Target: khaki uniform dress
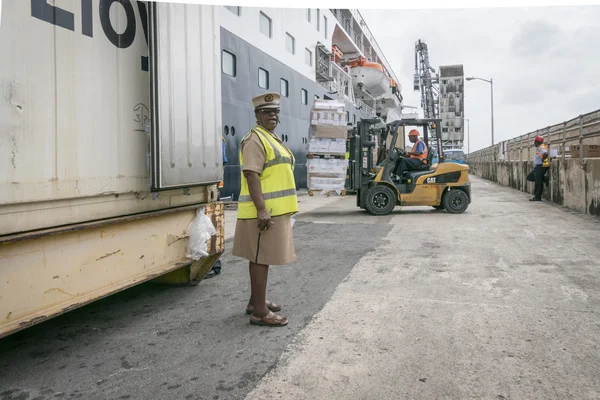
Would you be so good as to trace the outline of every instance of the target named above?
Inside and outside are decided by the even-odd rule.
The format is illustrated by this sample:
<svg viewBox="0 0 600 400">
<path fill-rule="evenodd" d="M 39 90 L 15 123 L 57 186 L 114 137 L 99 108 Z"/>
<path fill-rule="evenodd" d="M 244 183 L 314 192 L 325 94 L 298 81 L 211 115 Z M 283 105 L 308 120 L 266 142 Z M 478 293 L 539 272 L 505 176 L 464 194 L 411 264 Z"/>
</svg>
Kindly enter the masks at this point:
<svg viewBox="0 0 600 400">
<path fill-rule="evenodd" d="M 232 255 L 243 258 L 255 263 L 265 265 L 282 265 L 297 261 L 296 257 L 292 229 L 291 214 L 280 216 L 270 218 L 274 224 L 265 232 L 259 232 L 258 219 L 246 220 L 237 219 Z M 256 133 L 251 133 L 241 144 L 241 149 L 243 156 L 243 171 L 247 170 L 262 173 L 266 159 L 265 150 L 262 143 Z M 283 144 L 280 138 L 276 135 L 271 133 L 272 138 Z"/>
</svg>

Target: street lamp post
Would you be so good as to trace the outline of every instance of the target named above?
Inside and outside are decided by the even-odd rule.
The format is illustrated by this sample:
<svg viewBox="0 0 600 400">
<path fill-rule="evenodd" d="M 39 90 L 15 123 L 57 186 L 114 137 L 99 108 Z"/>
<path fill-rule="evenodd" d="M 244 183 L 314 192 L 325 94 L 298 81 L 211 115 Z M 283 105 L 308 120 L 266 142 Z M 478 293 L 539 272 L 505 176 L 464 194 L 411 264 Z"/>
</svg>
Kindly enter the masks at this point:
<svg viewBox="0 0 600 400">
<path fill-rule="evenodd" d="M 476 80 L 480 80 L 486 82 L 490 84 L 491 106 L 491 135 L 492 147 L 494 144 L 494 127 L 493 96 L 493 79 L 487 80 L 482 78 L 474 77 L 467 77 L 466 79 L 467 81 Z"/>
<path fill-rule="evenodd" d="M 468 141 L 467 146 L 468 144 L 467 154 L 470 154 L 470 119 L 468 118 L 463 119 L 466 121 L 467 121 L 468 128 L 468 132 L 467 135 Z"/>
</svg>

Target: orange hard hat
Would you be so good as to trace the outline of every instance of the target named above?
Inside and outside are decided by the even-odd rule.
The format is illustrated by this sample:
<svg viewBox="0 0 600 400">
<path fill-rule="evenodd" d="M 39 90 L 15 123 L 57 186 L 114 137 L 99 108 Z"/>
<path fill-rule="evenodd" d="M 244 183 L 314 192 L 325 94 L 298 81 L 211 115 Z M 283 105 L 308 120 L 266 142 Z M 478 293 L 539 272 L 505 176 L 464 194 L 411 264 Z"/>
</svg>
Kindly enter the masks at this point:
<svg viewBox="0 0 600 400">
<path fill-rule="evenodd" d="M 419 131 L 415 130 L 417 129 L 413 129 L 409 132 L 408 136 L 419 136 Z"/>
</svg>

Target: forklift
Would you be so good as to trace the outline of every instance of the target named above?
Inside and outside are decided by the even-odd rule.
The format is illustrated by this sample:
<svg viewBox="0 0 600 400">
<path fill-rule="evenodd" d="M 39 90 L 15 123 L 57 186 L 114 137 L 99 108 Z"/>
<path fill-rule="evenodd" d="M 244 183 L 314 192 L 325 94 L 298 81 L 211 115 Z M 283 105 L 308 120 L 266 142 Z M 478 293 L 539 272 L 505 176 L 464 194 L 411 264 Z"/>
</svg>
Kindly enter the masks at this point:
<svg viewBox="0 0 600 400">
<path fill-rule="evenodd" d="M 471 191 L 467 165 L 444 162 L 441 140 L 440 119 L 406 119 L 394 121 L 388 124 L 382 124 L 380 118 L 361 119 L 351 133 L 349 147 L 349 173 L 348 188 L 356 193 L 357 206 L 376 216 L 389 215 L 396 206 L 430 206 L 437 210 L 443 210 L 455 214 L 464 213 L 471 201 Z M 404 131 L 405 126 L 419 126 L 423 128 L 423 140 L 428 150 L 427 161 L 418 170 L 406 171 L 400 177 L 394 174 L 401 159 L 405 156 Z M 383 132 L 386 140 L 383 144 L 385 151 L 385 158 L 376 162 L 373 157 L 376 143 L 375 137 Z M 429 144 L 428 128 L 435 130 L 438 164 L 432 165 L 435 150 Z M 399 137 L 401 143 L 397 148 Z"/>
</svg>

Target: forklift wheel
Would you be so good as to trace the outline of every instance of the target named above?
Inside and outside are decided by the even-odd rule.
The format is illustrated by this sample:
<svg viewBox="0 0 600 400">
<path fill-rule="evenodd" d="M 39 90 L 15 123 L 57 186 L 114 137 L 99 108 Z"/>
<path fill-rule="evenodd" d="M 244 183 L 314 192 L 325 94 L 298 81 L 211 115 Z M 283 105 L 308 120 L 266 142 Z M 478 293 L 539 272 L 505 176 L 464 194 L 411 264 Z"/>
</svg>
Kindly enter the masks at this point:
<svg viewBox="0 0 600 400">
<path fill-rule="evenodd" d="M 375 185 L 368 189 L 366 196 L 366 208 L 369 213 L 380 216 L 390 214 L 394 209 L 397 203 L 397 197 L 395 192 L 387 186 L 383 185 Z"/>
<path fill-rule="evenodd" d="M 469 204 L 469 200 L 467 194 L 463 191 L 459 189 L 454 189 L 447 192 L 443 200 L 443 205 L 447 212 L 455 214 L 463 213 L 467 208 Z"/>
</svg>

